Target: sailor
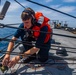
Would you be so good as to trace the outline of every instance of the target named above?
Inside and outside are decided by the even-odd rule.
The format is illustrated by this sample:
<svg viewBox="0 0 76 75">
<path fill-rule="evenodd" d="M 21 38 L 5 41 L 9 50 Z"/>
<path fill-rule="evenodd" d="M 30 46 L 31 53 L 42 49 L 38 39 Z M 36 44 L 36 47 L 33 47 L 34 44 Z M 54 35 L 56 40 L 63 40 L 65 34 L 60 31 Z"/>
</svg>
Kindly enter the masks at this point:
<svg viewBox="0 0 76 75">
<path fill-rule="evenodd" d="M 52 33 L 52 29 L 51 29 L 49 24 L 47 23 L 49 20 L 49 19 L 45 17 L 42 13 L 38 12 L 38 13 L 33 15 L 30 10 L 25 9 L 24 12 L 23 10 L 21 15 L 22 23 L 20 25 L 18 30 L 17 30 L 12 38 L 12 40 L 16 40 L 15 41 L 20 37 L 23 42 L 24 43 L 22 43 L 24 47 L 24 51 L 22 51 L 23 55 L 20 55 L 20 54 L 16 56 L 14 56 L 14 57 L 10 59 L 10 53 L 11 53 L 14 46 L 14 41 L 9 42 L 9 44 L 7 50 L 8 52 L 5 56 L 2 62 L 2 65 L 10 67 L 14 67 L 19 60 L 23 58 L 27 58 L 23 61 L 26 63 L 30 62 L 32 60 L 37 59 L 41 62 L 46 62 L 48 59 L 50 47 L 51 42 L 51 38 L 50 33 Z M 32 42 L 33 41 L 35 42 L 33 46 Z M 19 28 L 24 28 L 24 30 L 23 30 Z M 33 12 L 35 13 L 34 10 Z M 42 15 L 39 15 L 40 14 Z"/>
</svg>

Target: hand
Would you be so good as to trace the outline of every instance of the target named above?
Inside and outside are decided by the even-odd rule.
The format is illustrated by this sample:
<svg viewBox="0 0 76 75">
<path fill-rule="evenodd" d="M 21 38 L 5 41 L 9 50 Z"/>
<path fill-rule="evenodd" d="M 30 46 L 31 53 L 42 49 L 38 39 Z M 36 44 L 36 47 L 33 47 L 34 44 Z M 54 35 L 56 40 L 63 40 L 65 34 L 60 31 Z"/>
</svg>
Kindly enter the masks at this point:
<svg viewBox="0 0 76 75">
<path fill-rule="evenodd" d="M 7 66 L 9 62 L 10 58 L 10 55 L 8 54 L 6 54 L 2 62 L 3 67 L 4 66 Z"/>
<path fill-rule="evenodd" d="M 16 64 L 20 59 L 20 58 L 21 57 L 17 56 L 13 58 L 12 57 L 12 61 L 11 59 L 8 65 L 9 69 L 10 68 L 12 67 L 13 69 Z"/>
</svg>

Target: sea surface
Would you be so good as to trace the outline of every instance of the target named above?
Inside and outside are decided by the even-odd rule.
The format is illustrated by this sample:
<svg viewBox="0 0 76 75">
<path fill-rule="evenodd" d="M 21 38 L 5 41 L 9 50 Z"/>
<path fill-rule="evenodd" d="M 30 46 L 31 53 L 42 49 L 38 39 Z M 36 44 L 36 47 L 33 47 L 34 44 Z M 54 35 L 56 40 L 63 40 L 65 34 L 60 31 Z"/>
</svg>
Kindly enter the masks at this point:
<svg viewBox="0 0 76 75">
<path fill-rule="evenodd" d="M 0 40 L 0 51 L 4 50 L 3 51 L 6 51 L 7 50 L 7 48 L 9 41 L 5 41 L 6 39 L 11 39 L 16 30 L 16 29 L 13 29 L 13 28 L 0 28 L 0 39 L 2 38 L 6 38 L 5 40 Z M 0 52 L 0 57 L 3 54 Z M 9 36 L 8 38 L 7 36 Z M 7 37 L 7 38 L 6 37 Z"/>
</svg>

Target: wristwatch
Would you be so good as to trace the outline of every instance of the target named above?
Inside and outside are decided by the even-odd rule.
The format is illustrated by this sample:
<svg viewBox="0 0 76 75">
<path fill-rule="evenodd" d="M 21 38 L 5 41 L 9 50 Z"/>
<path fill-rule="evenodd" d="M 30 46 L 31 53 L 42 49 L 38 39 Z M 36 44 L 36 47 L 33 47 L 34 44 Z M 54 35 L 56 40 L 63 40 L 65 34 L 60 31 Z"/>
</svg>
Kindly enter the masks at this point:
<svg viewBox="0 0 76 75">
<path fill-rule="evenodd" d="M 18 56 L 21 58 L 19 59 L 23 59 L 23 56 L 22 55 Z"/>
</svg>

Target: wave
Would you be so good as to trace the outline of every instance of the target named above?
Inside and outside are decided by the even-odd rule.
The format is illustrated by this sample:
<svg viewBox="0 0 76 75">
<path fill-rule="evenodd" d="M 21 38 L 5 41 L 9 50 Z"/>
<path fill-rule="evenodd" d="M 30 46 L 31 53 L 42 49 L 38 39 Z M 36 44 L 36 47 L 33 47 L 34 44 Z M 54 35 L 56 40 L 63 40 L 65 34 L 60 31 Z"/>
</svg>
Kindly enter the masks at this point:
<svg viewBox="0 0 76 75">
<path fill-rule="evenodd" d="M 3 38 L 11 34 L 14 34 L 16 30 L 17 29 L 7 28 L 1 28 L 0 31 L 0 38 Z M 0 41 L 0 50 L 3 50 L 3 48 L 6 52 L 7 49 L 4 49 L 4 48 L 8 46 L 9 41 L 2 41 L 4 40 Z M 13 37 L 11 36 L 9 37 L 7 38 L 9 38 Z M 0 52 L 0 57 L 2 55 Z"/>
</svg>

